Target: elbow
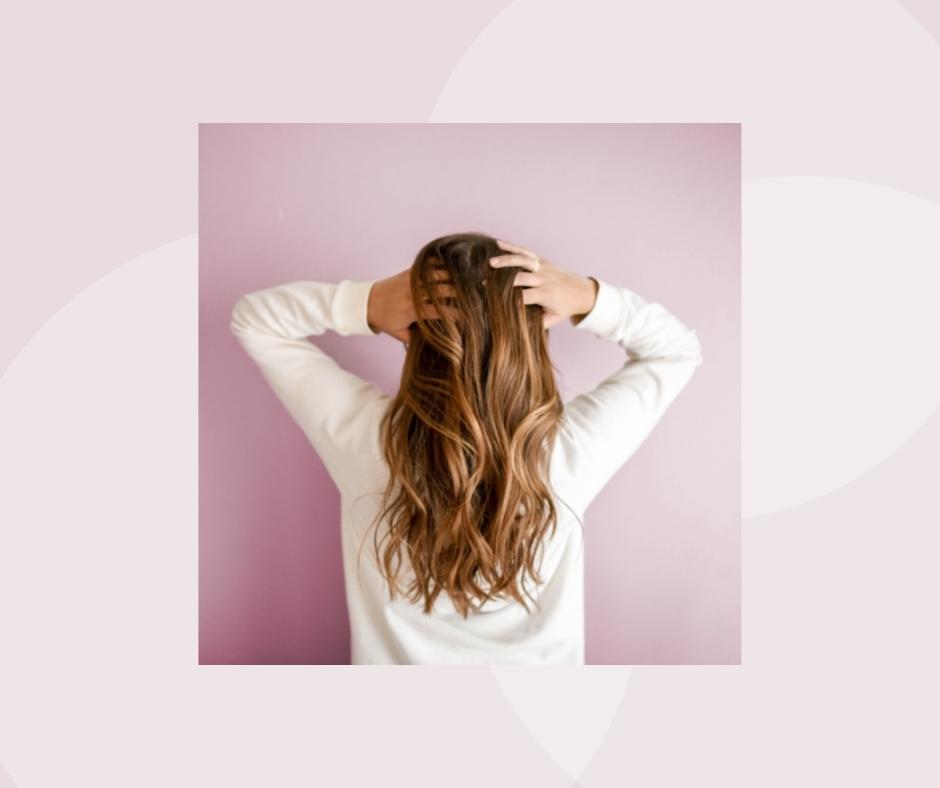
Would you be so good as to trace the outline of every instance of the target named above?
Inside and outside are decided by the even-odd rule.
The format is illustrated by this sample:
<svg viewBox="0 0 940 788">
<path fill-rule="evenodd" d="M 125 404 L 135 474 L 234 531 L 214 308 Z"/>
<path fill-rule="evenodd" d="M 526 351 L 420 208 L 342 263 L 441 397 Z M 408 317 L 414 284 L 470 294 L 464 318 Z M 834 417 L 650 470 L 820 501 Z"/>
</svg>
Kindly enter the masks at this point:
<svg viewBox="0 0 940 788">
<path fill-rule="evenodd" d="M 229 327 L 232 334 L 236 336 L 243 334 L 250 329 L 250 323 L 249 316 L 251 307 L 247 296 L 241 296 L 231 308 Z"/>
<path fill-rule="evenodd" d="M 701 365 L 704 360 L 701 341 L 696 331 L 690 329 L 682 346 L 679 352 L 678 357 L 694 369 Z"/>
<path fill-rule="evenodd" d="M 704 360 L 702 349 L 702 345 L 697 333 L 694 329 L 692 332 L 692 355 L 696 365 L 697 366 L 702 364 Z"/>
</svg>

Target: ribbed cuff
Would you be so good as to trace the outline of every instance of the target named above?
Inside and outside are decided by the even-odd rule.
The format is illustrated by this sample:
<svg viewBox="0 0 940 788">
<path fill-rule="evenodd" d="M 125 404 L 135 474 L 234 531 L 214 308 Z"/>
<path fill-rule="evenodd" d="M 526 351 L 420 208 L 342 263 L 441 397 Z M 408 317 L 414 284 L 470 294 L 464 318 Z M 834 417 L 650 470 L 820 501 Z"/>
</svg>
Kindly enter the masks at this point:
<svg viewBox="0 0 940 788">
<path fill-rule="evenodd" d="M 575 327 L 602 337 L 610 336 L 618 329 L 622 314 L 623 305 L 621 296 L 617 289 L 601 280 L 593 277 L 598 284 L 598 290 L 593 308 Z"/>
<path fill-rule="evenodd" d="M 373 332 L 368 323 L 368 296 L 375 281 L 365 281 L 343 280 L 338 284 L 333 303 L 333 316 L 334 330 L 341 335 L 375 335 L 380 332 Z"/>
</svg>

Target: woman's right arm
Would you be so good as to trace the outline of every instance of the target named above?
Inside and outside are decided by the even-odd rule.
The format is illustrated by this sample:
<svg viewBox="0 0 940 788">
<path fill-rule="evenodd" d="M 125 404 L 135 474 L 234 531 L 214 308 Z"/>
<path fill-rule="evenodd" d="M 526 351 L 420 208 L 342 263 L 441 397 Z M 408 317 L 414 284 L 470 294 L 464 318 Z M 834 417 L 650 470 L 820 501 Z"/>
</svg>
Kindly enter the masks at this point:
<svg viewBox="0 0 940 788">
<path fill-rule="evenodd" d="M 620 345 L 627 357 L 623 365 L 590 391 L 576 397 L 566 405 L 560 431 L 563 454 L 562 465 L 570 482 L 566 487 L 565 501 L 581 514 L 618 469 L 638 449 L 704 359 L 697 333 L 659 303 L 648 301 L 634 291 L 598 279 L 583 277 L 563 270 L 522 247 L 500 241 L 500 246 L 511 253 L 494 258 L 491 264 L 523 267 L 515 282 L 524 287 L 524 302 L 543 305 L 546 326 L 567 318 L 578 328 Z"/>
<path fill-rule="evenodd" d="M 576 397 L 566 405 L 561 434 L 568 444 L 568 453 L 578 469 L 574 481 L 576 505 L 582 513 L 614 474 L 642 444 L 703 361 L 701 346 L 697 333 L 659 303 L 648 301 L 634 291 L 598 280 L 597 299 L 591 311 L 575 324 L 577 328 L 618 344 L 625 352 L 627 361 L 592 390 Z"/>
</svg>

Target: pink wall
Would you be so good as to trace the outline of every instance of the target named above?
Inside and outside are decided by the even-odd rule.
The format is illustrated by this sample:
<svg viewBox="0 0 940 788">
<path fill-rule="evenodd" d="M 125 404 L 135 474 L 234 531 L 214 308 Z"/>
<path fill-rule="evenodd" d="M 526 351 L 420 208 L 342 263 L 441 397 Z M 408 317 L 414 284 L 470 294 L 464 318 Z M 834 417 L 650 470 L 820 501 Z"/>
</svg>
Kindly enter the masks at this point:
<svg viewBox="0 0 940 788">
<path fill-rule="evenodd" d="M 740 660 L 740 124 L 399 124 L 208 125 L 199 132 L 200 222 L 200 663 L 343 663 L 349 660 L 338 526 L 338 495 L 318 458 L 228 330 L 230 308 L 242 293 L 296 279 L 382 278 L 409 265 L 419 247 L 434 236 L 475 229 L 529 246 L 557 264 L 629 287 L 650 300 L 660 301 L 698 331 L 706 361 L 645 443 L 593 503 L 586 516 L 587 661 L 591 663 L 737 664 Z M 624 362 L 620 349 L 565 326 L 551 330 L 551 348 L 566 399 L 598 382 Z M 343 365 L 393 392 L 404 350 L 393 338 L 324 336 L 316 341 Z"/>
</svg>

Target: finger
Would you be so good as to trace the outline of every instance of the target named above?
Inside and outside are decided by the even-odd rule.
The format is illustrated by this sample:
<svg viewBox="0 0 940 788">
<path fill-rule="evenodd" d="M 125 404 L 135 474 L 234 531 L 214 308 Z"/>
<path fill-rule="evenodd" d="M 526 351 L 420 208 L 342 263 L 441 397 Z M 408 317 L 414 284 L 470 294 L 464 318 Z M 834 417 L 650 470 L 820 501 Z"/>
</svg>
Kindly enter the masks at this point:
<svg viewBox="0 0 940 788">
<path fill-rule="evenodd" d="M 497 244 L 500 248 L 513 253 L 536 258 L 539 256 L 525 247 L 501 240 L 497 239 Z"/>
<path fill-rule="evenodd" d="M 455 299 L 457 295 L 457 291 L 455 287 L 450 285 L 437 285 L 433 287 L 433 294 L 438 300 Z M 429 300 L 432 293 L 423 289 L 421 291 L 423 301 L 427 302 Z"/>
<path fill-rule="evenodd" d="M 427 272 L 427 279 L 431 281 L 450 281 L 450 272 L 442 266 L 436 266 L 428 269 Z"/>
<path fill-rule="evenodd" d="M 522 290 L 522 295 L 523 303 L 527 305 L 532 304 L 541 304 L 541 300 L 544 295 L 544 290 L 539 287 L 530 287 Z"/>
<path fill-rule="evenodd" d="M 543 326 L 547 329 L 552 327 L 563 321 L 565 319 L 560 315 L 545 311 L 543 317 Z"/>
<path fill-rule="evenodd" d="M 442 312 L 453 319 L 455 319 L 459 313 L 459 310 L 449 305 L 445 305 L 442 310 L 430 304 L 423 304 L 419 315 L 426 320 L 436 320 L 443 319 Z"/>
<path fill-rule="evenodd" d="M 506 267 L 522 267 L 533 272 L 537 270 L 539 264 L 537 258 L 519 254 L 511 254 L 509 255 L 502 255 L 491 257 L 489 261 L 491 266 L 495 268 Z"/>
<path fill-rule="evenodd" d="M 538 274 L 527 271 L 522 271 L 517 273 L 513 281 L 514 286 L 532 287 L 542 285 L 542 279 Z"/>
</svg>

